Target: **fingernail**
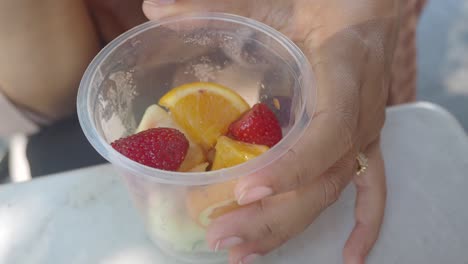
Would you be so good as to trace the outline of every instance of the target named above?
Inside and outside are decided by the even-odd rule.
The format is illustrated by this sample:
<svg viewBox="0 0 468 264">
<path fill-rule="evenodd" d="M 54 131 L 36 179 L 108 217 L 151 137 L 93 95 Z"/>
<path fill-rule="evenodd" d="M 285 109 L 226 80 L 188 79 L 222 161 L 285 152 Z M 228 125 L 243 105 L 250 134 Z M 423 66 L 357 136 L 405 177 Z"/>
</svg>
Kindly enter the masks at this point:
<svg viewBox="0 0 468 264">
<path fill-rule="evenodd" d="M 230 248 L 240 244 L 244 242 L 245 241 L 241 238 L 237 237 L 231 237 L 221 240 L 219 240 L 216 244 L 214 251 L 217 252 L 220 250 L 222 250 Z"/>
<path fill-rule="evenodd" d="M 240 264 L 252 264 L 256 259 L 260 257 L 260 255 L 256 254 L 253 254 L 249 255 L 243 258 L 239 263 Z"/>
<path fill-rule="evenodd" d="M 271 188 L 265 187 L 261 186 L 263 187 L 256 187 L 249 190 L 246 190 L 241 193 L 238 199 L 238 204 L 240 205 L 244 205 L 249 204 L 262 199 L 273 194 L 273 190 Z"/>
<path fill-rule="evenodd" d="M 166 5 L 174 4 L 175 2 L 175 0 L 145 0 L 145 4 L 146 3 L 159 6 Z"/>
</svg>

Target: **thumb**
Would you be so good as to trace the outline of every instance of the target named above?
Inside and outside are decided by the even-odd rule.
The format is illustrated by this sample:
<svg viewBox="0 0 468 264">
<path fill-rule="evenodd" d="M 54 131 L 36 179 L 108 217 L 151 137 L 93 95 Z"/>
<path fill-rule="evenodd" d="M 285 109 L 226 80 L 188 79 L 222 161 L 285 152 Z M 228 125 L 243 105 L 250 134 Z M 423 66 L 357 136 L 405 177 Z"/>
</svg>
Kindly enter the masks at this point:
<svg viewBox="0 0 468 264">
<path fill-rule="evenodd" d="M 152 20 L 156 20 L 170 16 L 177 15 L 189 12 L 227 12 L 239 15 L 246 15 L 247 13 L 249 1 L 244 0 L 234 1 L 204 0 L 192 1 L 194 0 L 144 0 L 142 7 L 144 12 L 148 19 Z"/>
</svg>

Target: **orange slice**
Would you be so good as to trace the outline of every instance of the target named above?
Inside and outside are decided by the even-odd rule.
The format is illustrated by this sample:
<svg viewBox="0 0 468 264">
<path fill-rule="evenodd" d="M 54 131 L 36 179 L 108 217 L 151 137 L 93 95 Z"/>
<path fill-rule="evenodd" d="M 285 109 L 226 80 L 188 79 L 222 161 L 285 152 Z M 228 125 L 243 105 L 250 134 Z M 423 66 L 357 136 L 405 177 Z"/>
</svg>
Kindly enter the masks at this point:
<svg viewBox="0 0 468 264">
<path fill-rule="evenodd" d="M 202 187 L 195 187 L 188 192 L 187 199 L 187 206 L 189 214 L 200 226 L 207 227 L 213 219 L 240 207 L 239 206 L 235 199 L 233 191 L 237 181 L 232 181 L 223 183 L 210 185 Z"/>
<path fill-rule="evenodd" d="M 212 170 L 216 170 L 231 167 L 240 164 L 258 156 L 270 149 L 266 146 L 251 144 L 238 141 L 229 138 L 225 136 L 221 136 L 218 140 L 216 147 L 216 152 L 215 157 L 213 163 Z"/>
<path fill-rule="evenodd" d="M 192 138 L 206 150 L 212 148 L 216 143 L 218 137 L 226 133 L 230 124 L 236 120 L 245 112 L 249 109 L 249 106 L 241 96 L 232 90 L 214 83 L 200 83 L 202 82 L 183 85 L 170 91 L 160 99 L 159 104 L 169 109 L 174 119 L 189 135 Z"/>
<path fill-rule="evenodd" d="M 188 192 L 187 199 L 187 205 L 190 216 L 201 226 L 206 227 L 210 224 L 212 220 L 222 215 L 241 207 L 237 203 L 234 194 L 234 188 L 237 182 L 237 180 L 201 187 L 195 187 Z M 213 170 L 231 167 L 247 161 L 260 155 L 269 149 L 267 146 L 255 145 L 236 141 L 222 135 L 218 140 L 216 146 L 216 152 L 212 169 Z"/>
<path fill-rule="evenodd" d="M 145 112 L 141 121 L 136 131 L 136 133 L 147 130 L 153 128 L 162 127 L 173 128 L 178 130 L 185 134 L 190 143 L 188 151 L 183 163 L 179 169 L 179 171 L 184 172 L 188 171 L 200 164 L 206 161 L 206 158 L 203 149 L 191 139 L 189 135 L 179 126 L 174 122 L 171 115 L 158 105 L 150 105 Z"/>
</svg>

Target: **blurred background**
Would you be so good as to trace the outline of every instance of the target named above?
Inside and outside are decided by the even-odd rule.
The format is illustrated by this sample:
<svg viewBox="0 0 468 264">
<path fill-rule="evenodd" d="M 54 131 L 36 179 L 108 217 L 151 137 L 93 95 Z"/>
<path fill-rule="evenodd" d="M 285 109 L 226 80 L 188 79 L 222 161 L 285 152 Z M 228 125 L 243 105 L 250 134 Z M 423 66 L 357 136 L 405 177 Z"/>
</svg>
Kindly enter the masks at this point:
<svg viewBox="0 0 468 264">
<path fill-rule="evenodd" d="M 418 44 L 418 64 L 419 68 L 418 85 L 418 100 L 429 101 L 439 104 L 453 113 L 462 124 L 467 132 L 468 130 L 468 0 L 430 0 L 424 12 L 418 28 L 417 38 Z"/>
<path fill-rule="evenodd" d="M 418 100 L 433 102 L 442 106 L 454 114 L 468 132 L 468 0 L 430 0 L 425 9 L 417 31 L 419 72 L 418 79 Z M 29 137 L 19 135 L 9 139 L 0 139 L 0 183 L 23 181 L 31 178 L 103 163 L 105 162 L 93 149 L 83 135 L 76 116 L 44 128 L 40 132 Z"/>
</svg>

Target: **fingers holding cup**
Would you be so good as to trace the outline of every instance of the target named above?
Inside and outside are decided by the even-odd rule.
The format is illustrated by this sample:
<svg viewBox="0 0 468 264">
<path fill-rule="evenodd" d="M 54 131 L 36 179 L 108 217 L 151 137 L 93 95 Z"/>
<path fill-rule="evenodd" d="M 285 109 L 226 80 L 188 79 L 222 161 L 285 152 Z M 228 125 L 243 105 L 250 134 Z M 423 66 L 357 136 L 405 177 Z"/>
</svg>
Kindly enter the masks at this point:
<svg viewBox="0 0 468 264">
<path fill-rule="evenodd" d="M 378 140 L 365 149 L 368 156 L 368 167 L 364 172 L 354 176 L 353 180 L 356 186 L 357 191 L 357 195 L 355 211 L 355 226 L 348 239 L 343 252 L 345 263 L 365 263 L 365 259 L 377 240 L 383 220 L 386 200 L 386 183 L 384 161 L 380 147 L 380 143 Z"/>
<path fill-rule="evenodd" d="M 252 255 L 264 255 L 280 246 L 307 228 L 321 212 L 338 199 L 342 191 L 348 184 L 356 170 L 354 154 L 349 153 L 314 182 L 292 191 L 266 198 L 260 201 L 243 207 L 235 211 L 222 216 L 213 221 L 208 230 L 207 239 L 211 248 L 217 250 L 231 249 L 230 254 L 231 263 L 236 263 Z"/>
</svg>

